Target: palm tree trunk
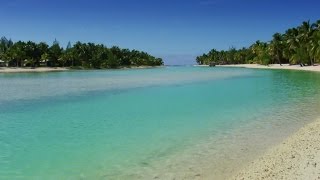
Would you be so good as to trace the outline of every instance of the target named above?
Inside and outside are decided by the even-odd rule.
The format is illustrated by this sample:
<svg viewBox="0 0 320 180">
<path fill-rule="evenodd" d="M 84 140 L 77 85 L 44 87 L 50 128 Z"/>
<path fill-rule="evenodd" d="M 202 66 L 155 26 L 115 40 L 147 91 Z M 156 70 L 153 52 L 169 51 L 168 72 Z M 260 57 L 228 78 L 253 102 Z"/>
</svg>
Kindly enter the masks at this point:
<svg viewBox="0 0 320 180">
<path fill-rule="evenodd" d="M 282 66 L 279 54 L 279 53 L 278 51 L 277 58 L 280 66 Z"/>
<path fill-rule="evenodd" d="M 278 56 L 278 61 L 280 66 L 282 66 L 280 58 Z"/>
</svg>

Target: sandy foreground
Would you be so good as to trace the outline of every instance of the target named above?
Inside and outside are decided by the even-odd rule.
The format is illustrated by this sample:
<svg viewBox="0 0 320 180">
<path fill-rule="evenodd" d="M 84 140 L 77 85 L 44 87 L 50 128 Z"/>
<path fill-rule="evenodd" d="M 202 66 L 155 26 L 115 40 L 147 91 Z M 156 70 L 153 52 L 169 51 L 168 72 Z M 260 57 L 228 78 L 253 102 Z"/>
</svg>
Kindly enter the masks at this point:
<svg viewBox="0 0 320 180">
<path fill-rule="evenodd" d="M 285 69 L 294 70 L 311 71 L 315 71 L 320 72 L 320 65 L 316 66 L 306 66 L 302 67 L 299 65 L 294 65 L 284 64 L 281 66 L 278 64 L 272 64 L 268 66 L 256 64 L 238 64 L 236 65 L 217 65 L 220 67 L 237 67 L 248 68 L 265 69 Z"/>
<path fill-rule="evenodd" d="M 62 71 L 66 71 L 70 69 L 66 68 L 53 68 L 47 67 L 31 68 L 16 68 L 0 67 L 0 73 L 16 73 L 33 72 L 47 72 Z"/>
<path fill-rule="evenodd" d="M 262 180 L 260 179 L 275 180 L 281 179 L 290 180 L 311 180 L 320 179 L 320 117 L 319 119 L 305 126 L 298 131 L 287 139 L 281 144 L 272 148 L 259 158 L 254 161 L 242 170 L 235 176 L 230 179 L 243 180 Z"/>
</svg>

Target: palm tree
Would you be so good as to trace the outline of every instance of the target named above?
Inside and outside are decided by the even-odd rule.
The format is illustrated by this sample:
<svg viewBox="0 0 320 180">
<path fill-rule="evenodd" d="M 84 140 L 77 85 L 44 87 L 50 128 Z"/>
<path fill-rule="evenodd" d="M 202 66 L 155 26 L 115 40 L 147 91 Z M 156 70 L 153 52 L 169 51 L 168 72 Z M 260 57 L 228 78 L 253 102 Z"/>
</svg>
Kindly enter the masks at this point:
<svg viewBox="0 0 320 180">
<path fill-rule="evenodd" d="M 292 29 L 288 29 L 284 35 L 284 39 L 285 47 L 283 52 L 283 56 L 288 59 L 289 59 L 290 64 L 302 63 L 302 59 L 298 56 L 296 55 L 297 51 L 300 47 L 300 41 L 298 37 L 298 30 L 295 28 L 290 28 Z"/>
<path fill-rule="evenodd" d="M 268 44 L 260 41 L 256 41 L 255 44 L 252 45 L 251 48 L 252 51 L 255 56 L 253 60 L 254 63 L 263 64 L 265 64 L 266 65 L 270 63 L 270 57 L 268 51 Z"/>
<path fill-rule="evenodd" d="M 311 26 L 314 28 L 314 32 L 312 36 L 311 45 L 311 53 L 314 60 L 315 61 L 320 60 L 320 20 L 319 20 Z"/>
<path fill-rule="evenodd" d="M 44 42 L 39 42 L 41 43 L 37 44 L 37 47 L 40 53 L 40 58 L 38 63 L 37 61 L 39 67 L 40 65 L 40 59 L 43 63 L 44 61 L 46 66 L 47 64 L 47 62 L 49 57 L 48 52 L 49 54 L 49 46 Z"/>
<path fill-rule="evenodd" d="M 26 43 L 22 42 L 23 41 L 19 41 L 16 43 L 9 49 L 8 54 L 11 60 L 13 60 L 15 63 L 16 67 L 18 67 L 22 65 L 22 60 L 25 60 L 26 58 L 26 50 L 25 52 Z"/>
<path fill-rule="evenodd" d="M 314 31 L 311 26 L 310 21 L 304 21 L 300 27 L 298 27 L 299 34 L 298 37 L 300 40 L 300 48 L 302 49 L 298 49 L 302 52 L 300 53 L 305 53 L 305 58 L 308 58 L 306 59 L 302 59 L 310 62 L 310 65 L 313 65 L 313 59 L 311 58 L 311 54 L 310 54 L 312 46 L 311 45 L 311 41 L 312 35 Z"/>
<path fill-rule="evenodd" d="M 50 63 L 51 61 L 51 66 L 53 66 L 53 67 L 57 65 L 58 60 L 60 57 L 62 53 L 62 49 L 63 50 L 60 46 L 58 41 L 56 39 L 53 43 L 53 44 L 49 49 L 49 54 L 48 52 Z"/>
<path fill-rule="evenodd" d="M 270 44 L 269 46 L 269 50 L 271 55 L 272 56 L 277 60 L 280 65 L 281 65 L 281 61 L 283 54 L 283 52 L 282 54 L 284 48 L 283 47 L 283 38 L 281 34 L 279 33 L 277 33 L 273 35 L 273 39 Z"/>
</svg>

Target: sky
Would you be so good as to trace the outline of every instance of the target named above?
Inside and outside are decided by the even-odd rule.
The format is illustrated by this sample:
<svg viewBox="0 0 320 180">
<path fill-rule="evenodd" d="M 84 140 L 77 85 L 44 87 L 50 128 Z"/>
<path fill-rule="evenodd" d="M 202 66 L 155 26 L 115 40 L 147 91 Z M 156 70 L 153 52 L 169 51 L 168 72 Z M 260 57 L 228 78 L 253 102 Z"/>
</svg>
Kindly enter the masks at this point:
<svg viewBox="0 0 320 180">
<path fill-rule="evenodd" d="M 0 0 L 0 36 L 6 36 L 14 41 L 21 40 L 31 40 L 37 42 L 44 41 L 51 45 L 55 38 L 65 47 L 69 41 L 73 43 L 77 41 L 87 42 L 102 43 L 109 47 L 114 46 L 145 51 L 155 56 L 163 58 L 166 65 L 194 64 L 196 56 L 207 52 L 213 48 L 221 50 L 233 47 L 239 48 L 248 46 L 257 40 L 269 41 L 274 33 L 278 32 L 283 33 L 286 29 L 298 26 L 305 20 L 315 21 L 320 19 L 320 0 L 314 0 L 27 0 Z"/>
</svg>

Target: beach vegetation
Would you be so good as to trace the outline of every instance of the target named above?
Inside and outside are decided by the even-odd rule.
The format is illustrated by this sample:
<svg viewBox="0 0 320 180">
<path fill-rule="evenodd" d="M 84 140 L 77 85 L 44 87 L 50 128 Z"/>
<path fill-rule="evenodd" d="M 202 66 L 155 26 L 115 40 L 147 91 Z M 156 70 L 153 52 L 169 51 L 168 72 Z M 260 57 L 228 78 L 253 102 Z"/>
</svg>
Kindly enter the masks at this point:
<svg viewBox="0 0 320 180">
<path fill-rule="evenodd" d="M 23 41 L 13 42 L 10 38 L 9 40 L 5 37 L 0 38 L 0 60 L 4 61 L 11 67 L 66 67 L 82 69 L 93 69 L 116 68 L 136 66 L 159 66 L 163 65 L 163 61 L 161 58 L 157 58 L 143 51 L 124 49 L 116 46 L 110 47 L 110 48 L 102 44 L 88 43 L 76 42 L 73 46 L 70 41 L 64 49 L 56 39 L 50 47 L 46 42 L 40 42 L 38 43 L 30 41 L 25 42 Z"/>
<path fill-rule="evenodd" d="M 309 65 L 313 65 L 316 63 L 320 63 L 320 20 L 310 24 L 310 21 L 304 21 L 300 26 L 288 29 L 283 34 L 279 33 L 275 33 L 270 41 L 267 42 L 257 41 L 248 47 L 244 47 L 239 49 L 232 47 L 228 50 L 221 50 L 213 49 L 207 53 L 200 56 L 196 57 L 196 62 L 201 65 L 208 65 L 212 63 L 219 64 L 261 64 L 265 65 L 272 64 L 292 64 Z"/>
</svg>

